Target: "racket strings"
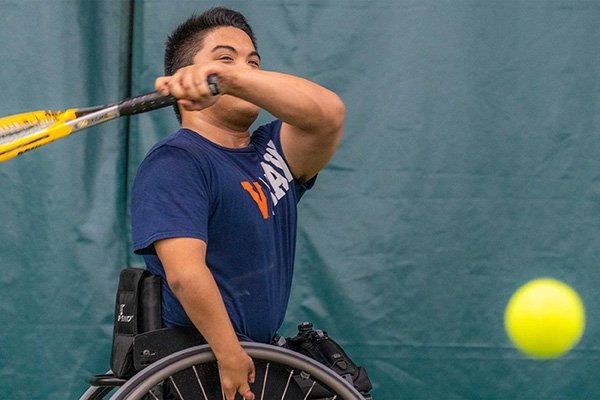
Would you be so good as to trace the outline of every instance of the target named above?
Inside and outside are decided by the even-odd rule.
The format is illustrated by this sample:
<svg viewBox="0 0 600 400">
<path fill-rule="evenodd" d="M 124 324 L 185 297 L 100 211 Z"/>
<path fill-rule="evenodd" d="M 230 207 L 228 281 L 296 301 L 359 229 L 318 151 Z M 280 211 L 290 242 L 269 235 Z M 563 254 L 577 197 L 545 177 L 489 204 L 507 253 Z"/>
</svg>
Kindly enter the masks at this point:
<svg viewBox="0 0 600 400">
<path fill-rule="evenodd" d="M 33 119 L 14 120 L 6 123 L 0 124 L 0 144 L 9 143 L 21 137 L 25 137 L 42 130 L 57 122 L 59 113 L 48 113 L 41 117 L 36 117 Z"/>
</svg>

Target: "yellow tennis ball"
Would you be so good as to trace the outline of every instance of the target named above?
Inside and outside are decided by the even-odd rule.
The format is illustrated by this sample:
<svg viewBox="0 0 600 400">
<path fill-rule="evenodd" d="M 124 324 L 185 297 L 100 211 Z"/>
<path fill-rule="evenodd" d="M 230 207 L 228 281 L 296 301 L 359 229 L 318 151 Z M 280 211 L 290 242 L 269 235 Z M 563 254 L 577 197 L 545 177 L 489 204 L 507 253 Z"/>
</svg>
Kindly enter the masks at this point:
<svg viewBox="0 0 600 400">
<path fill-rule="evenodd" d="M 572 349 L 579 341 L 585 328 L 585 312 L 583 304 L 578 294 L 568 285 L 555 279 L 545 278 L 532 280 L 518 289 L 509 300 L 505 312 L 505 328 L 509 337 L 516 347 L 530 357 L 546 359 L 560 357 Z"/>
</svg>

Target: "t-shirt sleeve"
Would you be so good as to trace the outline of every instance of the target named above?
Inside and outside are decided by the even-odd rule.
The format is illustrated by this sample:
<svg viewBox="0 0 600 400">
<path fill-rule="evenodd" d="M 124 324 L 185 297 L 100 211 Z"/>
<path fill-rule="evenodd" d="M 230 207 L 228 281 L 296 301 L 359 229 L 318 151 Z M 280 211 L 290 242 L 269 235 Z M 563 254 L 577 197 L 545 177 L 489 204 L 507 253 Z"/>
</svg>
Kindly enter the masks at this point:
<svg viewBox="0 0 600 400">
<path fill-rule="evenodd" d="M 266 143 L 268 140 L 272 140 L 277 150 L 282 156 L 285 162 L 287 163 L 286 156 L 281 144 L 281 130 L 282 122 L 279 120 L 275 120 L 267 124 L 261 126 L 255 131 L 254 135 L 258 143 L 262 142 Z M 293 182 L 297 193 L 298 202 L 307 190 L 312 189 L 317 179 L 318 174 L 309 180 L 302 183 L 295 178 Z"/>
<path fill-rule="evenodd" d="M 183 149 L 171 146 L 162 146 L 152 151 L 139 167 L 133 186 L 131 208 L 133 249 L 136 254 L 155 254 L 153 243 L 157 240 L 176 237 L 188 237 L 197 238 L 207 242 L 207 231 L 209 208 L 207 182 L 200 166 L 193 156 Z"/>
</svg>

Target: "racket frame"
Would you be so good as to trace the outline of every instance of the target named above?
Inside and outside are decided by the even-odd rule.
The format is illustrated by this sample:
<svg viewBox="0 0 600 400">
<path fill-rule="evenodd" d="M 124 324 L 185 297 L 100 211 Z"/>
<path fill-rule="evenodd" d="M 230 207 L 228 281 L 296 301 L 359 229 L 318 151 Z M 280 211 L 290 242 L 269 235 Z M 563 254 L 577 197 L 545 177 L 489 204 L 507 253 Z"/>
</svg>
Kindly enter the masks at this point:
<svg viewBox="0 0 600 400">
<path fill-rule="evenodd" d="M 127 116 L 154 110 L 175 104 L 178 100 L 171 95 L 163 96 L 157 92 L 151 92 L 110 105 L 58 111 L 46 110 L 23 113 L 6 117 L 0 119 L 0 128 L 8 126 L 5 130 L 0 130 L 0 162 L 8 160 L 26 152 L 67 136 L 73 133 L 117 118 L 121 116 Z M 16 135 L 28 129 L 33 129 L 37 123 L 52 119 L 56 121 L 36 132 L 28 134 L 21 133 L 22 137 L 6 141 L 2 140 L 12 135 Z M 207 80 L 208 88 L 213 96 L 220 94 L 217 75 L 208 75 Z M 11 125 L 17 128 L 22 128 L 17 131 L 11 132 Z"/>
<path fill-rule="evenodd" d="M 114 105 L 94 111 L 87 111 L 87 114 L 81 115 L 84 110 L 69 109 L 62 112 L 42 111 L 27 114 L 36 114 L 40 115 L 52 113 L 58 117 L 56 121 L 38 132 L 28 135 L 5 144 L 0 145 L 0 163 L 51 142 L 65 137 L 73 133 L 117 118 L 121 115 L 119 111 L 119 105 Z M 19 116 L 24 116 L 25 114 L 14 115 L 14 120 L 17 121 Z"/>
</svg>

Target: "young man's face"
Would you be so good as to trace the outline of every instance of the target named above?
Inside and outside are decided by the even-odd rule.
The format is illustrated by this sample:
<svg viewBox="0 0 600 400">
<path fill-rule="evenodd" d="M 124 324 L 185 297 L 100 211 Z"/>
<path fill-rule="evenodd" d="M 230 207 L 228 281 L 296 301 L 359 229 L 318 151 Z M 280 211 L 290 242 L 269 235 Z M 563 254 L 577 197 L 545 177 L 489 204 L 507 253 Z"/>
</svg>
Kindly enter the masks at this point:
<svg viewBox="0 0 600 400">
<path fill-rule="evenodd" d="M 258 69 L 260 66 L 260 57 L 253 44 L 249 36 L 243 31 L 237 28 L 231 27 L 219 27 L 207 33 L 203 40 L 203 45 L 201 49 L 194 58 L 194 63 L 200 64 L 217 61 L 243 68 L 253 68 Z M 228 111 L 234 111 L 242 117 L 252 117 L 253 121 L 257 116 L 260 109 L 256 106 L 241 99 L 230 96 L 223 96 L 218 103 L 219 107 L 222 107 Z"/>
</svg>

